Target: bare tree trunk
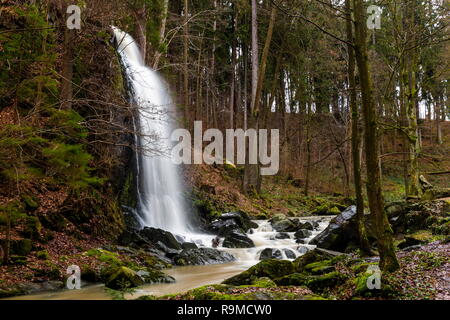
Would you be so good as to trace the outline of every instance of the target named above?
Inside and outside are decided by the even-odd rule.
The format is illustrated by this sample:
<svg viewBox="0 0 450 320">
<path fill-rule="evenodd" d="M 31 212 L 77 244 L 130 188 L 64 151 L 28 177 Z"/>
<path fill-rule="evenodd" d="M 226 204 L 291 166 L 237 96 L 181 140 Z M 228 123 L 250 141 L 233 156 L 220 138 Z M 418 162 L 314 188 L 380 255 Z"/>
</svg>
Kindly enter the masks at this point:
<svg viewBox="0 0 450 320">
<path fill-rule="evenodd" d="M 435 119 L 436 125 L 437 137 L 436 141 L 438 145 L 442 145 L 443 142 L 442 137 L 441 118 L 441 117 L 445 120 L 444 114 L 441 107 L 443 99 L 440 95 L 436 100 L 435 105 Z M 442 116 L 441 115 L 442 112 Z"/>
<path fill-rule="evenodd" d="M 379 144 L 377 132 L 377 118 L 375 104 L 368 63 L 366 19 L 363 0 L 353 0 L 353 6 L 355 23 L 355 51 L 358 68 L 362 94 L 362 101 L 365 129 L 365 148 L 367 175 L 367 192 L 371 214 L 375 228 L 377 237 L 378 249 L 380 256 L 380 268 L 384 271 L 395 271 L 400 267 L 395 253 L 395 249 L 393 243 L 393 232 L 389 223 L 387 217 L 384 207 L 384 201 L 381 188 L 381 178 L 379 158 Z"/>
<path fill-rule="evenodd" d="M 169 0 L 164 0 L 163 6 L 163 10 L 161 16 L 161 23 L 159 35 L 159 45 L 155 53 L 153 68 L 155 71 L 158 67 L 160 59 L 162 54 L 161 52 L 161 48 L 164 43 L 165 33 L 167 21 Z"/>
<path fill-rule="evenodd" d="M 184 0 L 184 26 L 183 31 L 184 29 L 183 46 L 183 86 L 184 101 L 185 119 L 188 124 L 188 128 L 191 126 L 189 122 L 190 122 L 189 105 L 189 85 L 188 62 L 189 37 L 188 20 L 189 22 L 189 0 Z"/>
<path fill-rule="evenodd" d="M 364 201 L 362 191 L 361 168 L 360 145 L 359 115 L 357 102 L 355 72 L 355 56 L 353 47 L 349 44 L 347 45 L 348 57 L 348 73 L 349 93 L 350 91 L 349 100 L 351 114 L 352 152 L 353 171 L 357 211 L 356 214 L 360 248 L 364 254 L 370 254 L 371 251 L 364 223 Z M 347 15 L 346 26 L 347 40 L 349 43 L 353 43 L 353 30 L 351 20 L 351 7 L 350 0 L 346 0 L 345 4 L 346 8 L 346 17 Z"/>
<path fill-rule="evenodd" d="M 272 38 L 276 14 L 276 8 L 272 7 L 269 25 L 261 61 L 258 72 L 257 83 L 254 83 L 254 79 L 252 79 L 252 89 L 254 89 L 256 84 L 256 91 L 253 104 L 252 105 L 250 118 L 251 120 L 251 127 L 258 131 L 259 127 L 260 104 L 266 68 L 270 45 Z M 261 189 L 260 164 L 250 164 L 246 161 L 244 173 L 244 191 L 247 192 L 251 190 L 255 191 L 259 193 Z M 256 12 L 256 0 L 252 0 L 253 7 L 252 8 L 252 12 L 256 13 L 252 15 L 252 30 L 253 38 L 255 38 L 255 34 L 257 33 Z M 254 69 L 258 66 L 254 64 L 254 56 L 258 57 L 258 53 L 254 47 L 252 55 L 253 64 L 252 68 Z M 246 157 L 248 159 L 248 151 Z"/>
<path fill-rule="evenodd" d="M 404 81 L 407 82 L 407 98 L 406 111 L 408 127 L 407 128 L 407 138 L 409 143 L 408 172 L 408 186 L 407 195 L 410 196 L 417 197 L 422 195 L 422 191 L 419 180 L 419 169 L 418 156 L 420 152 L 420 147 L 419 132 L 417 120 L 417 115 L 418 111 L 417 104 L 417 98 L 416 77 L 418 53 L 415 47 L 408 52 L 408 56 L 405 58 L 406 70 L 404 74 Z M 405 18 L 406 33 L 412 41 L 412 46 L 416 45 L 415 37 L 416 38 L 414 27 L 415 21 L 416 0 L 412 0 L 412 4 L 405 5 Z"/>
<path fill-rule="evenodd" d="M 63 109 L 72 109 L 73 92 L 73 88 L 72 84 L 73 78 L 74 52 L 75 31 L 64 27 L 64 41 L 62 61 L 62 65 L 61 78 L 62 76 L 61 85 L 61 93 L 60 91 L 61 107 Z"/>
</svg>

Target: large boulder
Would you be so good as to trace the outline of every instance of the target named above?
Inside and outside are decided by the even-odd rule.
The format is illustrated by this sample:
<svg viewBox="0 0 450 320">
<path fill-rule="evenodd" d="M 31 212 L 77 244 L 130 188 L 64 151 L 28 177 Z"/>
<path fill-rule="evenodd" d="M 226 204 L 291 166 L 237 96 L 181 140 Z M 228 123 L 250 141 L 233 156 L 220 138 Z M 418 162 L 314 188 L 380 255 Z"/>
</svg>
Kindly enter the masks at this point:
<svg viewBox="0 0 450 320">
<path fill-rule="evenodd" d="M 332 259 L 339 256 L 343 255 L 343 253 L 328 250 L 316 248 L 307 252 L 303 255 L 294 260 L 293 264 L 296 272 L 301 273 L 304 271 L 306 266 L 316 262 L 319 262 Z"/>
<path fill-rule="evenodd" d="M 395 233 L 408 233 L 430 228 L 441 218 L 447 217 L 447 215 L 450 211 L 450 204 L 444 200 L 436 200 L 432 201 L 398 201 L 387 204 L 385 208 L 390 222 Z"/>
<path fill-rule="evenodd" d="M 310 237 L 312 234 L 311 230 L 301 229 L 296 232 L 295 231 L 294 237 L 297 239 L 304 239 Z"/>
<path fill-rule="evenodd" d="M 272 248 L 265 248 L 265 249 L 261 251 L 260 255 L 259 260 L 276 259 L 282 259 L 282 254 L 281 250 Z"/>
<path fill-rule="evenodd" d="M 248 248 L 255 247 L 255 246 L 252 240 L 245 234 L 239 230 L 234 230 L 230 232 L 229 232 L 227 236 L 225 238 L 223 242 L 223 247 L 232 248 Z"/>
<path fill-rule="evenodd" d="M 150 242 L 155 243 L 160 242 L 170 249 L 181 250 L 182 250 L 182 245 L 178 242 L 173 234 L 167 231 L 161 229 L 149 227 L 145 227 L 145 228 L 141 230 L 139 234 L 143 237 L 149 240 Z"/>
<path fill-rule="evenodd" d="M 173 258 L 175 264 L 180 265 L 196 265 L 219 264 L 224 263 L 231 262 L 235 260 L 234 256 L 226 252 L 215 249 L 209 248 L 199 248 L 193 249 L 184 250 Z"/>
<path fill-rule="evenodd" d="M 354 243 L 358 241 L 356 221 L 356 206 L 350 206 L 343 212 L 331 220 L 329 226 L 322 232 L 312 239 L 309 243 L 321 248 L 338 251 L 344 251 L 350 243 Z"/>
<path fill-rule="evenodd" d="M 113 271 L 111 275 L 107 281 L 106 280 L 105 286 L 112 289 L 118 290 L 126 288 L 130 288 L 140 286 L 145 283 L 144 279 L 133 270 L 126 267 L 122 266 Z"/>
<path fill-rule="evenodd" d="M 270 259 L 268 260 L 264 260 L 253 266 L 247 270 L 237 275 L 227 279 L 223 282 L 224 284 L 235 285 L 249 285 L 259 278 L 263 277 L 267 277 L 273 280 L 284 276 L 290 274 L 294 271 L 293 263 L 289 261 L 285 260 Z"/>
<path fill-rule="evenodd" d="M 170 276 L 159 270 L 153 269 L 149 269 L 145 270 L 141 270 L 136 273 L 143 279 L 146 284 L 167 283 L 173 283 L 176 281 L 174 277 Z"/>
<path fill-rule="evenodd" d="M 240 226 L 238 225 L 234 219 L 228 219 L 226 220 L 218 219 L 209 224 L 208 229 L 209 230 L 213 233 L 218 235 L 219 236 L 223 237 L 227 236 L 228 233 L 234 230 L 242 230 Z"/>
<path fill-rule="evenodd" d="M 288 233 L 282 232 L 281 233 L 277 233 L 275 236 L 275 239 L 289 239 L 290 237 Z"/>
<path fill-rule="evenodd" d="M 283 219 L 285 220 L 280 220 L 272 223 L 272 228 L 278 232 L 295 232 L 297 229 L 297 227 L 295 223 L 288 219 Z"/>
<path fill-rule="evenodd" d="M 286 248 L 284 249 L 283 250 L 283 251 L 287 259 L 295 259 L 296 257 L 296 255 L 294 251 L 290 249 Z"/>
<path fill-rule="evenodd" d="M 227 220 L 231 220 L 233 221 L 245 232 L 252 228 L 257 228 L 258 226 L 255 222 L 251 221 L 248 215 L 244 212 L 239 211 L 237 212 L 232 212 L 224 213 L 217 219 L 226 221 Z"/>
</svg>

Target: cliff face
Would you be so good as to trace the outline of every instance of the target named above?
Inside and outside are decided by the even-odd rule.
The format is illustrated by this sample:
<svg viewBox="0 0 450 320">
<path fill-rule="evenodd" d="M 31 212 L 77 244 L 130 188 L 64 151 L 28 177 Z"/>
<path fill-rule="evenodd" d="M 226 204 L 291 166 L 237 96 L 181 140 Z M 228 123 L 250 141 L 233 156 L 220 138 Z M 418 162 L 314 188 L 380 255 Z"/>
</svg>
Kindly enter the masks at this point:
<svg viewBox="0 0 450 320">
<path fill-rule="evenodd" d="M 6 237 L 6 229 L 16 237 L 27 237 L 23 230 L 31 223 L 36 225 L 36 239 L 44 237 L 47 232 L 68 230 L 68 224 L 76 233 L 116 238 L 124 227 L 121 203 L 133 205 L 133 132 L 132 109 L 128 103 L 120 64 L 115 49 L 110 41 L 109 25 L 114 11 L 108 9 L 109 15 L 101 14 L 108 6 L 107 1 L 96 7 L 83 10 L 82 30 L 72 32 L 69 45 L 67 37 L 65 8 L 61 9 L 51 1 L 9 1 L 2 1 L 0 28 L 0 87 L 0 237 Z M 70 73 L 65 72 L 67 50 L 71 50 Z M 68 84 L 72 93 L 68 95 L 62 88 Z M 119 12 L 116 19 L 122 19 Z M 10 221 L 12 228 L 6 228 Z"/>
</svg>

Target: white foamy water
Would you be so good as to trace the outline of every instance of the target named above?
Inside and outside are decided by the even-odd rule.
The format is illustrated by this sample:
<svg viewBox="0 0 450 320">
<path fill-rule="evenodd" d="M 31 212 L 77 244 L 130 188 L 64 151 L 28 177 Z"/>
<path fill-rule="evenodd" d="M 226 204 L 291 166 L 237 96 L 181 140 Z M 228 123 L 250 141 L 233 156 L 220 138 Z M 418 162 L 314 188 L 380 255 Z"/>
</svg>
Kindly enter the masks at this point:
<svg viewBox="0 0 450 320">
<path fill-rule="evenodd" d="M 283 239 L 276 239 L 276 235 L 280 232 L 275 231 L 268 220 L 254 220 L 258 225 L 258 227 L 250 231 L 247 235 L 254 243 L 256 247 L 250 248 L 228 248 L 220 247 L 220 249 L 228 252 L 234 255 L 240 263 L 248 267 L 255 265 L 260 261 L 260 255 L 263 250 L 267 248 L 275 249 L 279 249 L 282 255 L 282 259 L 290 260 L 294 260 L 294 258 L 287 258 L 285 251 L 286 249 L 290 250 L 295 254 L 295 258 L 315 248 L 317 246 L 308 244 L 308 242 L 325 229 L 328 225 L 332 217 L 333 216 L 326 216 L 322 217 L 311 217 L 299 218 L 302 223 L 313 220 L 318 222 L 319 226 L 313 230 L 311 236 L 304 239 L 305 244 L 296 243 L 294 235 L 295 232 L 286 232 L 289 236 L 289 238 Z"/>
<path fill-rule="evenodd" d="M 181 184 L 179 180 L 179 168 L 172 163 L 170 154 L 171 146 L 170 135 L 173 129 L 174 125 L 170 115 L 174 110 L 172 100 L 167 86 L 158 74 L 144 64 L 139 48 L 133 38 L 128 34 L 115 27 L 112 27 L 121 59 L 124 66 L 133 102 L 138 108 L 137 126 L 139 133 L 135 138 L 140 151 L 137 155 L 138 187 L 138 208 L 140 227 L 149 226 L 163 229 L 188 238 L 193 230 L 188 214 L 183 202 L 183 196 Z"/>
</svg>

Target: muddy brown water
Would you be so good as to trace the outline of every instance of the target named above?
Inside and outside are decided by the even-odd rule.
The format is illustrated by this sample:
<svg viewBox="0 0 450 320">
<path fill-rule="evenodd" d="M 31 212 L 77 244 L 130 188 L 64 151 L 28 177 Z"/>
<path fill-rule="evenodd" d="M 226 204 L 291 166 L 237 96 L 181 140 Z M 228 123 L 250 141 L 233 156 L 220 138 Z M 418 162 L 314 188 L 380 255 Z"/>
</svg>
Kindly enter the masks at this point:
<svg viewBox="0 0 450 320">
<path fill-rule="evenodd" d="M 284 239 L 278 239 L 275 237 L 277 233 L 267 220 L 255 220 L 259 227 L 254 229 L 248 235 L 254 243 L 256 247 L 241 249 L 234 249 L 219 247 L 219 249 L 230 253 L 236 258 L 235 262 L 224 264 L 194 266 L 176 267 L 163 271 L 177 279 L 175 283 L 146 285 L 136 289 L 133 294 L 129 294 L 124 297 L 127 299 L 131 299 L 146 295 L 160 296 L 182 292 L 208 284 L 217 284 L 230 277 L 240 273 L 259 262 L 260 254 L 263 249 L 268 248 L 278 249 L 282 252 L 287 249 L 291 250 L 297 256 L 302 255 L 300 248 L 304 247 L 308 250 L 312 249 L 316 246 L 307 244 L 311 239 L 327 227 L 332 216 L 324 217 L 305 217 L 300 219 L 304 222 L 310 220 L 315 220 L 319 221 L 319 226 L 316 230 L 312 231 L 310 236 L 306 239 L 306 244 L 297 244 L 293 232 L 288 233 L 290 238 Z M 14 297 L 9 299 L 22 300 L 101 300 L 114 298 L 108 292 L 103 284 L 97 284 L 95 285 L 87 285 L 78 290 L 62 290 L 54 292 L 40 293 Z M 287 259 L 286 253 L 282 253 L 282 258 Z"/>
<path fill-rule="evenodd" d="M 198 266 L 176 267 L 164 271 L 176 279 L 176 283 L 147 285 L 137 288 L 133 294 L 124 296 L 127 299 L 131 299 L 146 295 L 162 296 L 168 294 L 172 294 L 186 291 L 198 287 L 209 284 L 216 284 L 247 269 L 247 265 L 237 262 L 225 264 Z M 17 300 L 108 300 L 113 298 L 108 293 L 103 284 L 88 285 L 78 290 L 66 290 L 28 295 L 14 297 L 8 299 Z"/>
</svg>

